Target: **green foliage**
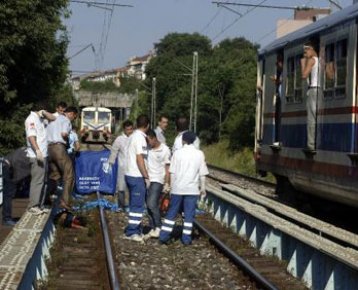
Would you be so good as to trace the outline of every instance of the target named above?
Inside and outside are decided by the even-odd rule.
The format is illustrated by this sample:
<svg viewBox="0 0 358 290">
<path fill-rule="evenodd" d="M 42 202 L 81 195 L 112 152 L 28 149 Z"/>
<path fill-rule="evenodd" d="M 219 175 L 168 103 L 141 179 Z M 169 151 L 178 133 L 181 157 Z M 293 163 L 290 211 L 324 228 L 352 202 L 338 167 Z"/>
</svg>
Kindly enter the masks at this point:
<svg viewBox="0 0 358 290">
<path fill-rule="evenodd" d="M 151 87 L 151 79 L 156 76 L 157 82 L 157 109 L 158 115 L 164 113 L 172 119 L 180 115 L 189 116 L 191 87 L 191 70 L 194 50 L 199 52 L 198 112 L 198 121 L 197 126 L 200 137 L 204 143 L 210 144 L 219 140 L 219 136 L 229 139 L 230 149 L 235 150 L 243 146 L 249 146 L 253 144 L 255 104 L 256 70 L 256 57 L 258 47 L 247 40 L 243 38 L 227 39 L 213 47 L 207 37 L 197 34 L 187 34 L 171 33 L 164 37 L 159 43 L 155 45 L 157 56 L 151 60 L 146 69 L 147 77 L 146 86 Z M 147 100 L 147 107 L 150 107 L 150 96 Z M 218 122 L 220 113 L 222 122 Z M 170 128 L 173 129 L 173 121 Z"/>
<path fill-rule="evenodd" d="M 120 87 L 118 87 L 114 84 L 112 80 L 108 80 L 104 82 L 97 82 L 85 80 L 81 81 L 80 86 L 81 90 L 85 90 L 90 91 L 94 93 L 109 92 L 127 93 L 131 94 L 134 93 L 136 89 L 141 90 L 143 89 L 142 83 L 144 82 L 133 77 L 129 77 L 125 78 L 121 78 L 120 81 Z"/>
<path fill-rule="evenodd" d="M 251 148 L 243 148 L 237 151 L 232 151 L 230 148 L 229 141 L 225 140 L 218 143 L 203 147 L 207 163 L 230 170 L 244 174 L 254 176 L 256 175 L 255 162 L 253 156 L 253 152 Z M 217 157 L 219 151 L 220 153 L 220 158 Z"/>
<path fill-rule="evenodd" d="M 55 102 L 57 93 L 61 90 L 66 78 L 68 61 L 65 56 L 68 41 L 61 17 L 68 14 L 67 8 L 68 0 L 47 1 L 31 0 L 14 0 L 10 1 L 3 1 L 0 5 L 0 108 L 0 123 L 1 127 L 0 146 L 0 155 L 12 149 L 24 144 L 23 134 L 24 130 L 23 123 L 33 104 L 42 104 L 44 108 L 53 109 L 49 106 Z"/>
</svg>

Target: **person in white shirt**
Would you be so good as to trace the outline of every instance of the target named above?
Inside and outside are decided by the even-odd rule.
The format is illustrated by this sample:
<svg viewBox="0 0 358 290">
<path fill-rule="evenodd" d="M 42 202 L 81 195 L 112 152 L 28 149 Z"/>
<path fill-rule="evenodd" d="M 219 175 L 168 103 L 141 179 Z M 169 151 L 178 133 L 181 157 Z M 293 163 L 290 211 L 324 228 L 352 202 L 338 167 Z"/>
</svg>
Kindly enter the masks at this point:
<svg viewBox="0 0 358 290">
<path fill-rule="evenodd" d="M 74 185 L 74 170 L 72 161 L 67 152 L 66 148 L 69 136 L 72 129 L 71 122 L 77 118 L 78 110 L 74 107 L 68 107 L 65 112 L 65 115 L 61 115 L 57 116 L 55 121 L 49 123 L 47 130 L 48 144 L 50 168 L 48 194 L 51 195 L 56 194 L 57 186 L 58 181 L 62 178 L 63 182 L 63 193 L 60 202 L 60 206 L 64 208 L 70 209 L 69 204 L 70 197 L 72 193 Z"/>
<path fill-rule="evenodd" d="M 189 123 L 187 118 L 185 117 L 179 117 L 176 121 L 176 129 L 178 134 L 177 135 L 174 142 L 172 149 L 172 153 L 173 153 L 177 150 L 182 148 L 183 146 L 182 137 L 184 133 L 188 131 L 189 127 Z M 198 137 L 196 137 L 195 142 L 194 140 L 193 145 L 196 147 L 194 148 L 200 149 L 200 141 Z"/>
<path fill-rule="evenodd" d="M 33 214 L 38 215 L 47 211 L 43 208 L 45 195 L 44 188 L 47 165 L 47 158 L 48 154 L 47 147 L 47 135 L 45 127 L 45 119 L 51 122 L 54 118 L 51 113 L 42 110 L 37 112 L 32 111 L 25 121 L 26 138 L 27 146 L 27 157 L 29 157 L 31 166 L 30 200 L 28 206 L 28 211 Z"/>
<path fill-rule="evenodd" d="M 150 147 L 148 152 L 147 167 L 149 178 L 150 184 L 147 195 L 146 201 L 148 213 L 149 223 L 151 227 L 151 231 L 148 233 L 148 237 L 158 238 L 159 236 L 161 224 L 161 215 L 159 207 L 159 200 L 164 186 L 164 191 L 168 192 L 170 187 L 169 185 L 170 177 L 169 171 L 170 159 L 171 154 L 168 146 L 160 142 L 157 138 L 156 133 L 152 130 L 147 131 L 147 140 Z"/>
<path fill-rule="evenodd" d="M 64 115 L 65 111 L 67 107 L 67 106 L 66 102 L 60 101 L 62 102 L 57 103 L 56 108 L 56 112 L 52 114 L 56 117 L 58 117 L 60 115 Z"/>
<path fill-rule="evenodd" d="M 68 142 L 68 147 L 67 152 L 69 155 L 72 161 L 74 162 L 75 158 L 75 154 L 80 151 L 80 145 L 77 132 L 76 131 L 76 127 L 72 125 L 72 129 L 69 135 Z"/>
<path fill-rule="evenodd" d="M 183 244 L 190 245 L 192 241 L 192 235 L 193 221 L 195 217 L 195 210 L 198 198 L 200 195 L 205 196 L 205 176 L 209 173 L 206 165 L 204 153 L 201 151 L 195 148 L 194 144 L 196 137 L 195 133 L 189 131 L 184 133 L 182 137 L 184 147 L 174 152 L 171 161 L 170 169 L 171 179 L 171 194 L 169 208 L 161 228 L 159 239 L 161 243 L 168 243 L 175 224 L 175 219 L 179 211 L 184 207 L 184 217 L 183 230 L 181 240 Z"/>
<path fill-rule="evenodd" d="M 166 130 L 169 124 L 169 121 L 167 117 L 163 115 L 161 115 L 159 119 L 157 128 L 154 130 L 157 138 L 160 143 L 165 144 L 166 144 L 166 139 L 164 133 Z"/>
<path fill-rule="evenodd" d="M 143 214 L 145 207 L 146 185 L 146 181 L 149 177 L 145 164 L 145 160 L 147 157 L 147 150 L 146 133 L 149 128 L 149 118 L 145 115 L 140 115 L 136 121 L 137 128 L 129 138 L 128 142 L 126 163 L 125 166 L 125 179 L 129 192 L 130 197 L 129 202 L 129 215 L 128 224 L 125 230 L 125 238 L 140 242 L 143 241 L 142 229 L 141 225 Z"/>
<path fill-rule="evenodd" d="M 322 90 L 320 86 L 320 61 L 318 55 L 318 51 L 319 51 L 314 42 L 310 41 L 303 46 L 304 52 L 304 56 L 301 60 L 301 65 L 302 79 L 307 80 L 308 84 L 307 96 L 306 100 L 307 118 L 307 147 L 303 150 L 309 152 L 314 152 L 316 149 L 316 132 L 317 104 L 318 100 L 322 99 Z"/>
<path fill-rule="evenodd" d="M 109 159 L 109 164 L 114 165 L 116 160 L 118 160 L 117 186 L 116 190 L 118 198 L 118 207 L 119 211 L 125 210 L 125 195 L 127 188 L 125 181 L 125 165 L 126 157 L 128 142 L 130 136 L 133 132 L 133 123 L 129 120 L 124 121 L 122 126 L 123 130 L 122 134 L 116 138 L 112 145 L 111 152 Z"/>
</svg>

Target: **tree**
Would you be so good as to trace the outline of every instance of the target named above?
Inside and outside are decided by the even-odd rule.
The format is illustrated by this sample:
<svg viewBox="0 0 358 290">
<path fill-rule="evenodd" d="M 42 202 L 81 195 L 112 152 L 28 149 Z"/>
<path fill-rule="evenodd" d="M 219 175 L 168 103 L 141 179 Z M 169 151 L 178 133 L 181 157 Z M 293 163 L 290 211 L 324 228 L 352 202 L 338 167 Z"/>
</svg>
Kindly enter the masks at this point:
<svg viewBox="0 0 358 290">
<path fill-rule="evenodd" d="M 14 0 L 10 1 L 3 1 L 0 5 L 0 108 L 0 154 L 4 154 L 11 149 L 24 144 L 23 131 L 24 133 L 23 121 L 34 103 L 43 104 L 44 108 L 51 109 L 49 105 L 55 102 L 57 93 L 62 90 L 67 74 L 68 59 L 65 57 L 68 41 L 64 25 L 63 26 L 61 18 L 68 15 L 66 8 L 69 0 L 59 0 L 55 1 L 45 0 Z"/>
<path fill-rule="evenodd" d="M 198 51 L 199 57 L 198 117 L 198 131 L 203 142 L 210 143 L 219 141 L 219 129 L 221 128 L 222 137 L 229 139 L 231 148 L 236 149 L 242 146 L 247 146 L 253 143 L 255 105 L 256 63 L 257 46 L 243 38 L 227 39 L 212 47 L 210 40 L 204 36 L 197 34 L 187 34 L 171 33 L 164 37 L 160 42 L 155 45 L 157 56 L 151 60 L 147 67 L 148 80 L 146 84 L 150 88 L 152 76 L 157 78 L 157 85 L 158 114 L 164 113 L 173 118 L 179 115 L 189 115 L 191 86 L 191 71 L 193 52 Z M 220 124 L 220 114 L 222 123 Z"/>
</svg>

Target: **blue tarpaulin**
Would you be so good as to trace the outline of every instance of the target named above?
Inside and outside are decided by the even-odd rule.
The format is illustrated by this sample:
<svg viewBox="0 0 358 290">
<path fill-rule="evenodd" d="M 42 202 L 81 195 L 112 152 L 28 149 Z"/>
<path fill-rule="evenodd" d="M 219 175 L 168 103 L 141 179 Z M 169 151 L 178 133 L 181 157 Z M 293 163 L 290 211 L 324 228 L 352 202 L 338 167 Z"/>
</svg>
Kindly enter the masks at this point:
<svg viewBox="0 0 358 290">
<path fill-rule="evenodd" d="M 76 159 L 75 163 L 76 173 L 76 190 L 78 194 L 89 194 L 98 191 L 104 194 L 114 194 L 116 190 L 117 174 L 117 161 L 112 167 L 108 163 L 108 159 L 110 154 L 110 150 L 104 150 L 100 151 L 84 151 L 80 152 Z"/>
</svg>

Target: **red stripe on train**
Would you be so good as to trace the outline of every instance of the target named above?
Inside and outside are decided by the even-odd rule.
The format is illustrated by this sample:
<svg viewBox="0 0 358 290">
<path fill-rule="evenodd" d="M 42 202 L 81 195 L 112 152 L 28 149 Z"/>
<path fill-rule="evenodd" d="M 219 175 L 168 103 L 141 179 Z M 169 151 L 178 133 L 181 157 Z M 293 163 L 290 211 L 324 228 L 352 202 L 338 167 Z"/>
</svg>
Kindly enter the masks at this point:
<svg viewBox="0 0 358 290">
<path fill-rule="evenodd" d="M 343 178 L 358 178 L 358 168 L 349 166 L 333 164 L 324 162 L 318 162 L 313 159 L 300 159 L 285 157 L 280 156 L 276 154 L 273 155 L 261 154 L 260 158 L 257 162 L 258 165 L 263 164 L 268 165 L 271 167 L 278 167 L 290 169 L 297 171 L 305 171 L 307 174 L 312 173 L 329 176 L 333 176 Z"/>
<path fill-rule="evenodd" d="M 318 113 L 320 115 L 336 115 L 353 114 L 357 114 L 358 112 L 358 106 L 353 106 L 355 107 L 350 107 L 330 108 L 324 108 L 319 110 Z M 300 111 L 288 112 L 282 112 L 281 114 L 281 118 L 282 118 L 303 117 L 307 115 L 307 113 L 304 109 Z M 271 112 L 267 113 L 264 113 L 264 118 L 274 118 L 275 116 L 275 112 Z"/>
</svg>

